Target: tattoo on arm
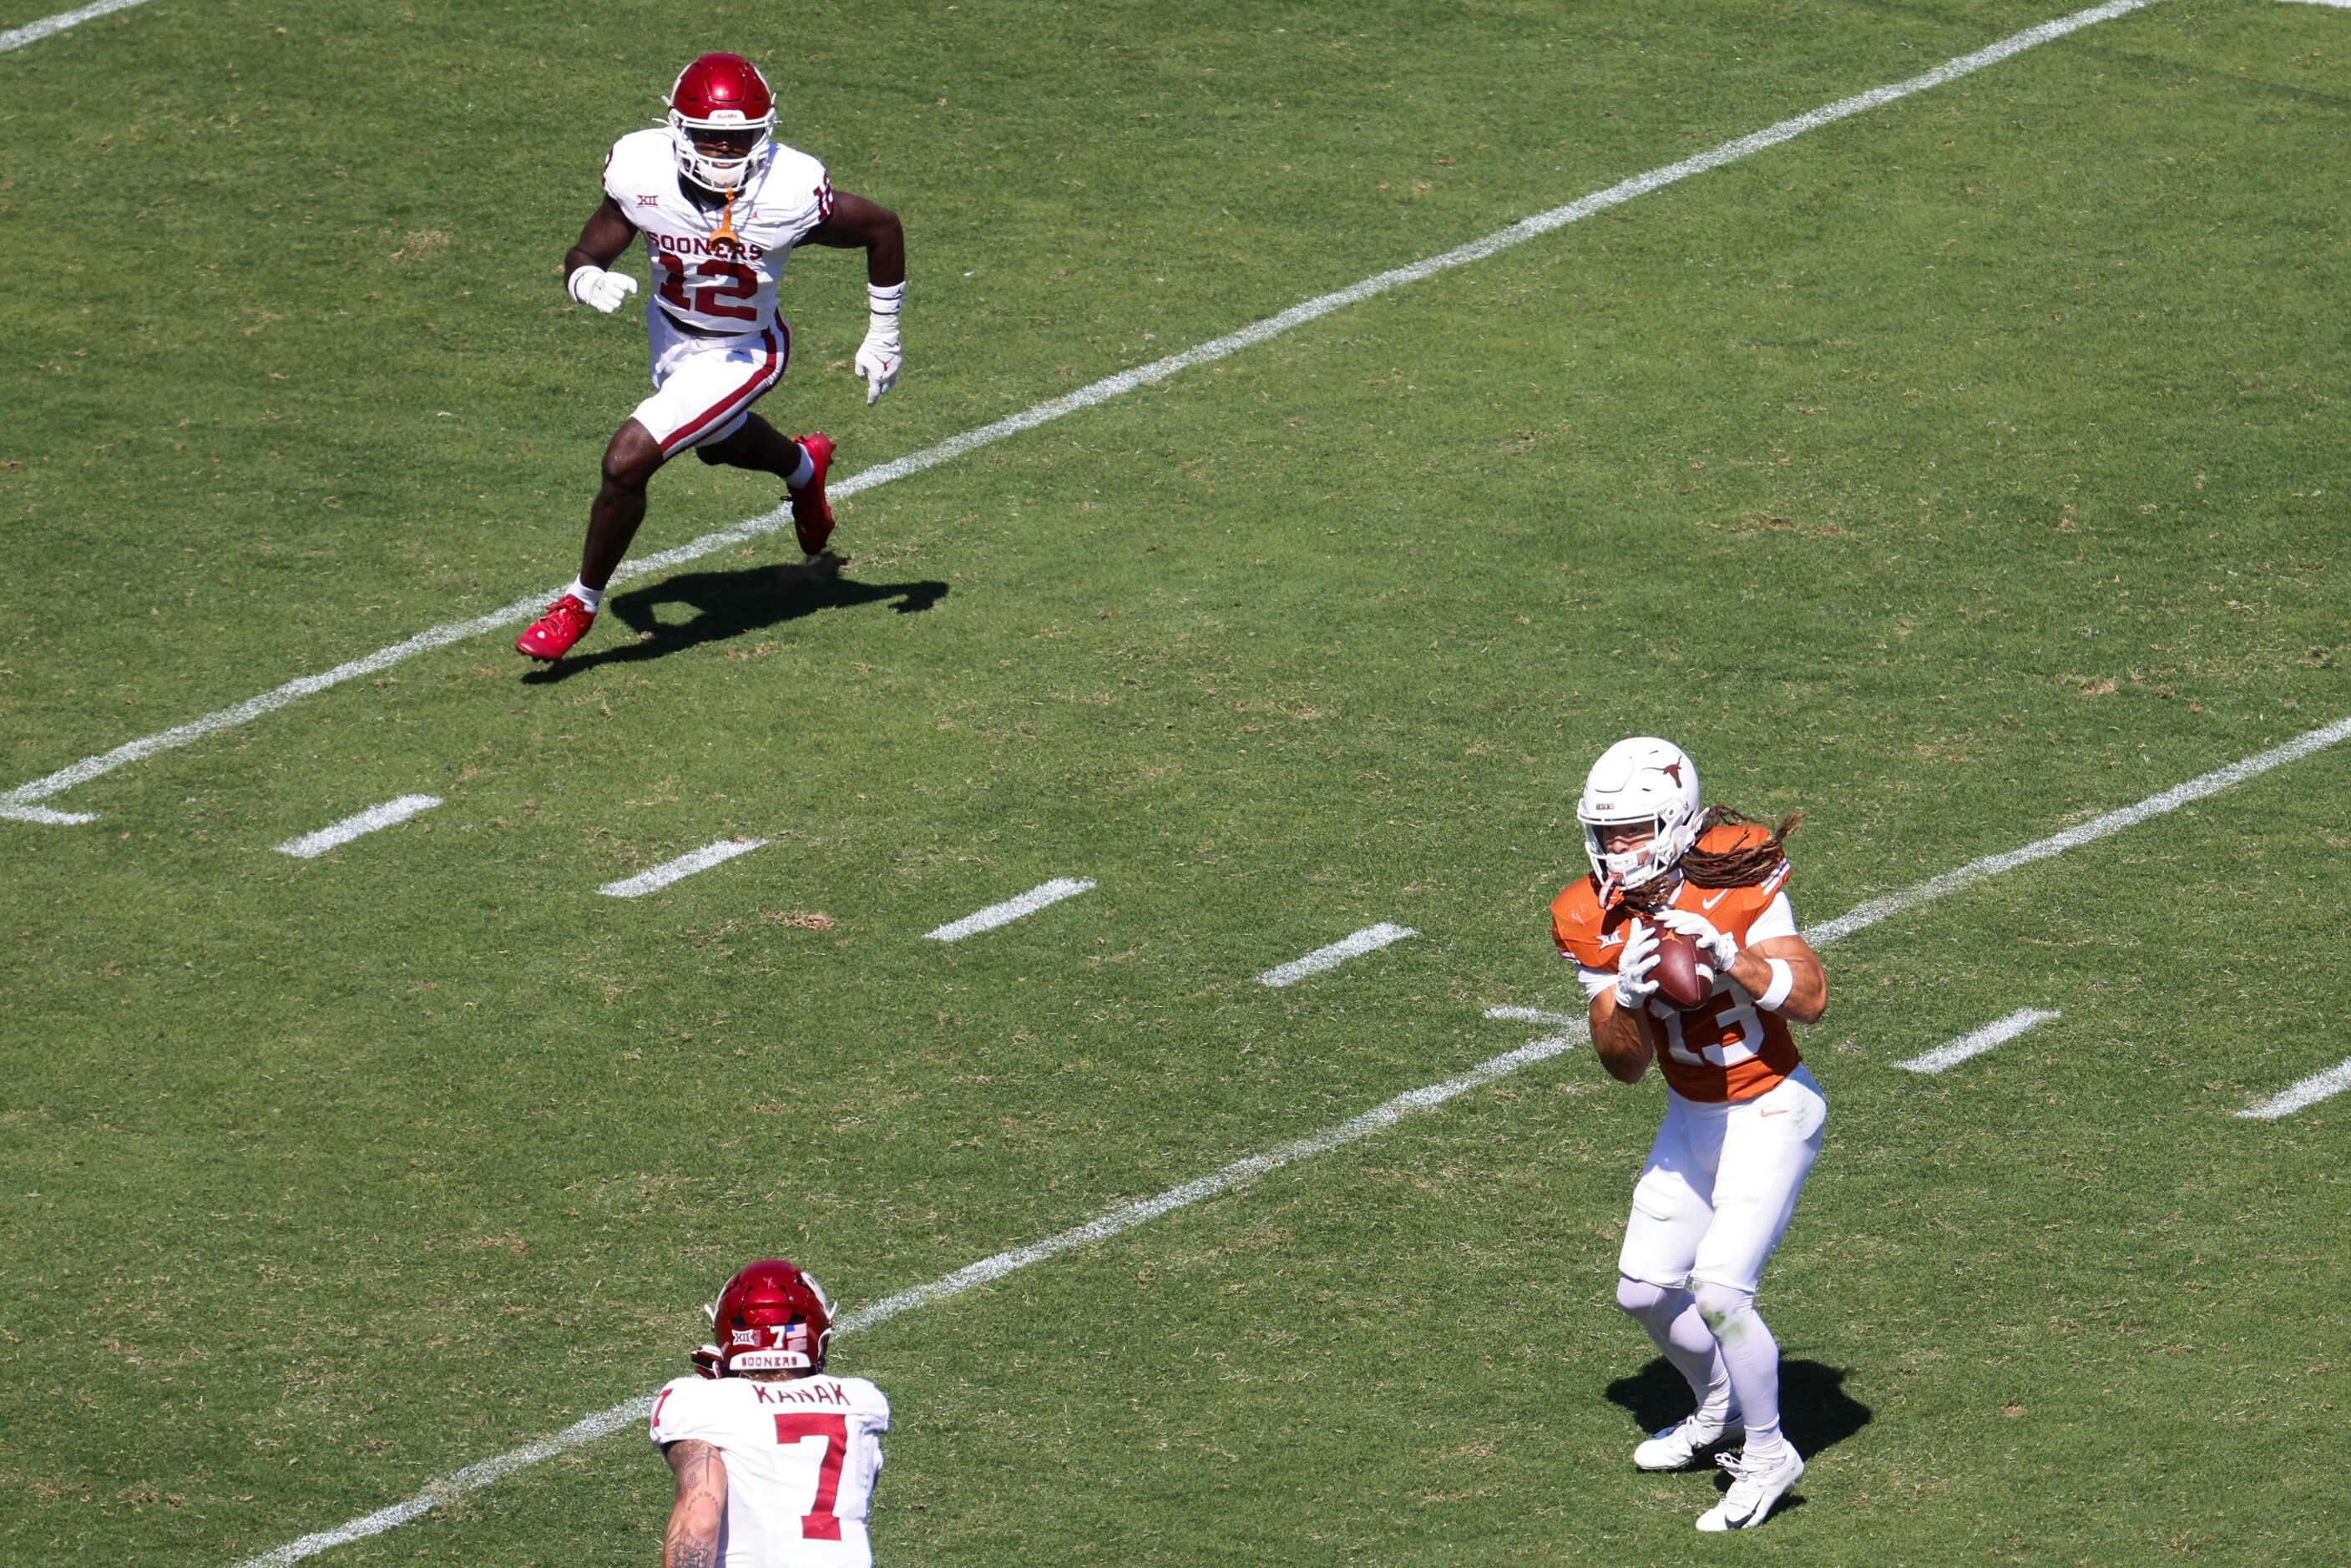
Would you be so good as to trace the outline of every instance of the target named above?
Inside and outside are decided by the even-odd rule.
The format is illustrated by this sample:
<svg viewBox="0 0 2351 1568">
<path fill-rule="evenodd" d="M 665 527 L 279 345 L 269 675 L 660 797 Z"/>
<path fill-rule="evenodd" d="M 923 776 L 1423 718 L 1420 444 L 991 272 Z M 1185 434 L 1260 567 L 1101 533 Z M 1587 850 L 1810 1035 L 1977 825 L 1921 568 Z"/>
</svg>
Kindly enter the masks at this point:
<svg viewBox="0 0 2351 1568">
<path fill-rule="evenodd" d="M 676 1477 L 676 1494 L 664 1544 L 664 1568 L 716 1568 L 720 1531 L 724 1516 L 727 1480 L 723 1457 L 710 1444 L 688 1438 L 670 1445 L 664 1452 Z"/>
</svg>

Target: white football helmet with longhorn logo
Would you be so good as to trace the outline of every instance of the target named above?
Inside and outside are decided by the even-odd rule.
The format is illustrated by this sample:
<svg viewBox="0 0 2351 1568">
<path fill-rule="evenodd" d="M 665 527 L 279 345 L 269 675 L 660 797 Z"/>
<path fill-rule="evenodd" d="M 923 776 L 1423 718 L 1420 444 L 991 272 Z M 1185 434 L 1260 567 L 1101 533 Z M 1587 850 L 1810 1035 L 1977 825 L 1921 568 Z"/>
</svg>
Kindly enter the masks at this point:
<svg viewBox="0 0 2351 1568">
<path fill-rule="evenodd" d="M 1576 808 L 1584 831 L 1587 855 L 1604 905 L 1619 894 L 1644 886 L 1668 873 L 1695 842 L 1702 826 L 1699 783 L 1695 762 L 1675 744 L 1652 737 L 1635 737 L 1609 747 L 1592 768 Z M 1603 846 L 1602 828 L 1649 826 L 1654 835 L 1640 846 L 1612 854 Z"/>
</svg>

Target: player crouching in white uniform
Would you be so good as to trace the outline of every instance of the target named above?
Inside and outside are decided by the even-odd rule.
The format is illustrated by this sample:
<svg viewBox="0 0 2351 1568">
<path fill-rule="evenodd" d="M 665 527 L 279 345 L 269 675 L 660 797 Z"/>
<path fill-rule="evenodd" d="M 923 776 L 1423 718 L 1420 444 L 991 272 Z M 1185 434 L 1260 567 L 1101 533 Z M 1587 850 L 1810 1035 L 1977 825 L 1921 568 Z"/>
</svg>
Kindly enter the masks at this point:
<svg viewBox="0 0 2351 1568">
<path fill-rule="evenodd" d="M 1796 1053 L 1787 1022 L 1816 1022 L 1825 1007 L 1825 977 L 1782 891 L 1790 871 L 1781 843 L 1795 818 L 1772 831 L 1720 809 L 1702 809 L 1696 764 L 1670 742 L 1638 737 L 1612 747 L 1592 768 L 1578 806 L 1593 873 L 1562 892 L 1552 906 L 1555 940 L 1587 988 L 1593 1049 L 1612 1077 L 1635 1084 L 1656 1060 L 1667 1084 L 1667 1110 L 1635 1191 L 1619 1260 L 1618 1300 L 1690 1385 L 1698 1405 L 1692 1416 L 1637 1446 L 1633 1458 L 1643 1470 L 1677 1470 L 1744 1433 L 1742 1453 L 1717 1458 L 1733 1479 L 1722 1500 L 1696 1521 L 1706 1531 L 1757 1526 L 1803 1473 L 1803 1461 L 1780 1431 L 1778 1346 L 1753 1305 L 1761 1270 L 1780 1242 L 1822 1142 L 1826 1101 Z M 1694 1007 L 1667 1003 L 1656 977 L 1662 929 L 1694 943 L 1699 998 Z"/>
<path fill-rule="evenodd" d="M 820 162 L 772 140 L 776 102 L 762 74 L 740 56 L 714 52 L 694 60 L 673 86 L 667 125 L 624 135 L 607 154 L 603 198 L 563 262 L 571 298 L 609 315 L 638 289 L 634 278 L 609 269 L 640 232 L 657 283 L 645 306 L 654 394 L 640 402 L 607 446 L 578 579 L 517 641 L 517 652 L 542 662 L 559 660 L 587 631 L 646 510 L 649 480 L 668 460 L 691 448 L 703 462 L 769 473 L 784 480 L 801 549 L 816 562 L 834 527 L 824 487 L 834 444 L 823 433 L 785 437 L 751 408 L 782 377 L 790 358 L 790 329 L 777 314 L 776 286 L 786 259 L 799 244 L 866 249 L 870 327 L 854 361 L 872 403 L 893 385 L 904 363 L 898 335 L 905 273 L 903 227 L 893 212 L 832 186 Z"/>
<path fill-rule="evenodd" d="M 824 1373 L 833 1310 L 814 1280 L 789 1261 L 766 1259 L 737 1271 L 711 1308 L 716 1343 L 694 1354 L 697 1375 L 674 1379 L 658 1394 L 650 1416 L 650 1436 L 675 1472 L 675 1497 L 664 1543 L 663 1568 L 867 1568 L 872 1561 L 866 1524 L 883 1458 L 879 1437 L 890 1427 L 889 1403 L 873 1383 Z"/>
</svg>

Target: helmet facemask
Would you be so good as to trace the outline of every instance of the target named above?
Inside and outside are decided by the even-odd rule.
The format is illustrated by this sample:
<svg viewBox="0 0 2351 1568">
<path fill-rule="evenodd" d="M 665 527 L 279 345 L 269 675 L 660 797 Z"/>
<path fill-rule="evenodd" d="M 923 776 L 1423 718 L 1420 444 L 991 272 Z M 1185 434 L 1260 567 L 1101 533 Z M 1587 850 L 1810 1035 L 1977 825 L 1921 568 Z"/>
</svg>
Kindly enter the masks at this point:
<svg viewBox="0 0 2351 1568">
<path fill-rule="evenodd" d="M 680 175 L 715 194 L 726 195 L 746 188 L 771 146 L 772 110 L 762 120 L 748 120 L 736 110 L 720 110 L 708 120 L 690 120 L 674 109 L 669 116 Z M 696 135 L 708 138 L 714 133 L 726 135 L 731 142 L 748 137 L 739 152 L 731 147 L 715 155 L 695 145 Z"/>
</svg>

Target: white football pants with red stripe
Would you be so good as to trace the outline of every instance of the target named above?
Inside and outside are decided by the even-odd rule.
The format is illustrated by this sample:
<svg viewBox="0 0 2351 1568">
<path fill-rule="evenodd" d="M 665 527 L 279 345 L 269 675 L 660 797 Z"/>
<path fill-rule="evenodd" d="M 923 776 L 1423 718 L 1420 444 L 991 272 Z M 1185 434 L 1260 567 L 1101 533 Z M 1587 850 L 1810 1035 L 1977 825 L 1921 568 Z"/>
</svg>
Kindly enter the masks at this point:
<svg viewBox="0 0 2351 1568">
<path fill-rule="evenodd" d="M 779 381 L 789 361 L 789 328 L 778 318 L 771 328 L 760 332 L 728 337 L 699 338 L 678 329 L 656 304 L 647 311 L 652 377 L 656 392 L 634 408 L 632 416 L 657 441 L 665 457 L 728 435 L 740 428 L 756 402 Z"/>
</svg>

